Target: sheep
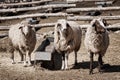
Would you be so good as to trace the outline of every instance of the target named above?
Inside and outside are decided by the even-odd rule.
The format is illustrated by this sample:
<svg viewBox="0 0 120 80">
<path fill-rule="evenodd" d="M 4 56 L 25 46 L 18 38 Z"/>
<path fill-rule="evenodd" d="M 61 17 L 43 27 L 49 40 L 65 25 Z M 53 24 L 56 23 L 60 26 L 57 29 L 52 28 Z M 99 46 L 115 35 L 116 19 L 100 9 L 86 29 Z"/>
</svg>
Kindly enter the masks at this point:
<svg viewBox="0 0 120 80">
<path fill-rule="evenodd" d="M 13 27 L 10 27 L 8 36 L 9 36 L 10 41 L 12 46 L 11 52 L 12 54 L 11 59 L 12 57 L 12 63 L 16 63 L 14 61 L 14 52 L 15 50 L 19 51 L 21 58 L 21 60 L 22 62 L 24 57 L 24 66 L 30 66 L 31 64 L 31 54 L 33 51 L 35 47 L 36 43 L 36 35 L 34 27 L 30 26 L 30 24 L 28 24 L 28 21 L 22 21 L 22 22 L 12 26 Z M 28 65 L 27 63 L 28 61 Z"/>
<path fill-rule="evenodd" d="M 61 70 L 65 70 L 68 69 L 68 54 L 73 51 L 75 52 L 75 64 L 77 64 L 77 53 L 80 48 L 81 42 L 82 32 L 80 27 L 77 23 L 72 21 L 68 21 L 64 19 L 59 19 L 56 24 L 55 26 L 54 33 L 54 47 L 57 52 L 62 54 L 62 63 Z"/>
<path fill-rule="evenodd" d="M 100 18 L 96 19 L 93 19 L 91 22 L 91 26 L 87 28 L 87 31 L 85 37 L 84 43 L 88 53 L 90 54 L 90 69 L 89 74 L 92 74 L 93 72 L 93 58 L 94 54 L 98 54 L 99 55 L 98 60 L 98 66 L 99 64 L 98 68 L 99 72 L 102 72 L 101 67 L 102 69 L 103 64 L 102 57 L 104 56 L 109 45 L 109 37 L 108 32 L 105 27 L 107 24 L 105 23 L 106 21 L 104 19 Z"/>
</svg>

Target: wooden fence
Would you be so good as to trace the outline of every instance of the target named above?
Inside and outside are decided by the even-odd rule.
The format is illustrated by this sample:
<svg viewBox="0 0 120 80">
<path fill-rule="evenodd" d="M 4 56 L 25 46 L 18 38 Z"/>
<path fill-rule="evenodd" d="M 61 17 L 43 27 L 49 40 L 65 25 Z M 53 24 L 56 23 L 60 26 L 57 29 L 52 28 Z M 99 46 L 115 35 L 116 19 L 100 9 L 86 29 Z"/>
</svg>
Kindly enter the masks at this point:
<svg viewBox="0 0 120 80">
<path fill-rule="evenodd" d="M 13 4 L 14 3 L 4 4 L 0 4 L 0 7 L 8 6 L 6 7 L 16 6 L 27 5 L 38 4 L 46 2 L 46 4 L 44 5 L 35 6 L 30 7 L 16 8 L 0 9 L 0 13 L 6 14 L 8 12 L 14 12 L 27 11 L 31 11 L 44 9 L 46 10 L 52 8 L 70 8 L 65 10 L 67 11 L 63 13 L 64 12 L 52 13 L 44 13 L 46 12 L 42 13 L 26 14 L 22 15 L 10 16 L 0 16 L 0 21 L 5 20 L 20 19 L 27 18 L 36 17 L 40 17 L 44 16 L 49 17 L 56 17 L 60 16 L 63 17 L 67 17 L 67 20 L 80 21 L 89 21 L 95 18 L 99 18 L 100 17 L 107 20 L 120 20 L 120 15 L 110 16 L 78 16 L 74 15 L 74 13 L 79 12 L 83 12 L 88 11 L 86 12 L 93 11 L 114 11 L 112 10 L 120 11 L 120 6 L 116 6 L 112 7 L 111 6 L 107 7 L 97 7 L 81 8 L 75 8 L 76 6 L 76 4 L 73 4 L 73 1 L 72 4 L 67 4 L 70 2 L 66 3 L 67 1 L 63 4 L 62 3 L 60 4 L 47 4 L 47 2 L 52 2 L 52 0 L 41 0 L 41 1 L 25 2 Z M 33 26 L 37 29 L 39 29 L 45 27 L 54 27 L 55 23 L 47 23 L 43 24 L 31 25 Z M 111 25 L 106 28 L 108 29 L 120 29 L 120 25 Z M 0 31 L 8 31 L 10 27 L 11 26 L 0 26 Z M 106 0 L 75 0 L 74 2 L 90 1 L 95 1 L 97 5 L 97 1 L 108 1 Z M 87 25 L 80 25 L 82 29 L 85 29 L 91 25 L 89 24 Z M 5 34 L 6 35 L 1 35 L 3 36 L 7 35 Z"/>
</svg>

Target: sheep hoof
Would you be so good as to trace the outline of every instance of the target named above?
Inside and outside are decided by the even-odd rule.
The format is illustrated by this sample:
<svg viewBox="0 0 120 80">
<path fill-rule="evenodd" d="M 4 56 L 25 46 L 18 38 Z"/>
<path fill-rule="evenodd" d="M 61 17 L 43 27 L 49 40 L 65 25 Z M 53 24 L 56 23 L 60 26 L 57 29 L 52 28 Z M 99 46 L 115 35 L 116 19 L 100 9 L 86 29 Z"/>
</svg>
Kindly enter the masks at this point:
<svg viewBox="0 0 120 80">
<path fill-rule="evenodd" d="M 64 69 L 61 69 L 61 71 L 64 71 Z"/>
<path fill-rule="evenodd" d="M 24 62 L 21 61 L 19 62 L 18 63 L 18 64 L 22 64 Z"/>
<path fill-rule="evenodd" d="M 99 73 L 101 74 L 106 70 L 99 70 Z"/>
<path fill-rule="evenodd" d="M 63 68 L 63 69 L 60 70 L 62 71 L 70 70 L 67 68 Z"/>
<path fill-rule="evenodd" d="M 101 74 L 104 72 L 102 71 L 98 72 Z"/>
<path fill-rule="evenodd" d="M 24 63 L 24 67 L 27 67 L 27 65 L 25 61 Z"/>
<path fill-rule="evenodd" d="M 67 71 L 71 69 L 69 69 L 61 69 L 61 71 Z"/>
<path fill-rule="evenodd" d="M 92 75 L 94 73 L 91 71 L 90 70 L 89 75 Z"/>
<path fill-rule="evenodd" d="M 12 62 L 12 64 L 16 64 L 16 62 Z"/>
<path fill-rule="evenodd" d="M 65 71 L 71 70 L 70 69 L 70 68 L 66 68 Z"/>
<path fill-rule="evenodd" d="M 92 75 L 94 73 L 89 73 L 89 75 Z"/>
<path fill-rule="evenodd" d="M 26 65 L 29 66 L 29 67 L 33 65 L 31 64 Z"/>
<path fill-rule="evenodd" d="M 26 65 L 24 65 L 24 67 L 29 67 Z"/>
</svg>

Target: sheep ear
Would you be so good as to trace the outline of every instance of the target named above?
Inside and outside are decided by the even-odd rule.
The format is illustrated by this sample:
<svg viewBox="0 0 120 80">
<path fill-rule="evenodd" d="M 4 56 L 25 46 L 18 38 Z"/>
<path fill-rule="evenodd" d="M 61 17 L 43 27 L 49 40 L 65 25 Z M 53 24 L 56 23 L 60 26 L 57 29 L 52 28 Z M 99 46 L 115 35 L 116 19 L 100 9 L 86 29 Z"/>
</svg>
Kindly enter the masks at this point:
<svg viewBox="0 0 120 80">
<path fill-rule="evenodd" d="M 67 22 L 67 27 L 71 27 L 70 26 Z"/>
<path fill-rule="evenodd" d="M 106 27 L 107 26 L 109 25 L 105 19 L 103 19 L 103 23 Z"/>
<path fill-rule="evenodd" d="M 19 29 L 22 29 L 22 26 L 20 26 Z"/>
<path fill-rule="evenodd" d="M 95 22 L 93 25 L 92 23 L 92 27 L 95 27 L 96 26 Z"/>
<path fill-rule="evenodd" d="M 58 29 L 61 29 L 61 24 L 58 23 L 57 26 Z"/>
<path fill-rule="evenodd" d="M 97 22 L 97 20 L 93 19 L 95 20 L 91 21 L 92 28 L 93 27 L 95 27 Z"/>
</svg>

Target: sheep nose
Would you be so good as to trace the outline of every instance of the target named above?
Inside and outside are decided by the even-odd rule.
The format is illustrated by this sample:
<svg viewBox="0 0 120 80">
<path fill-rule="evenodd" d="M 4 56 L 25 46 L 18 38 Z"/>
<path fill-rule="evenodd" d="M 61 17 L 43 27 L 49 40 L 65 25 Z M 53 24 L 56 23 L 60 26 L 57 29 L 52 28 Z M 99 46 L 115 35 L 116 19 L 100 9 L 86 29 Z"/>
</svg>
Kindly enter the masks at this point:
<svg viewBox="0 0 120 80">
<path fill-rule="evenodd" d="M 68 29 L 64 29 L 63 32 L 66 32 L 67 30 Z"/>
</svg>

